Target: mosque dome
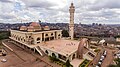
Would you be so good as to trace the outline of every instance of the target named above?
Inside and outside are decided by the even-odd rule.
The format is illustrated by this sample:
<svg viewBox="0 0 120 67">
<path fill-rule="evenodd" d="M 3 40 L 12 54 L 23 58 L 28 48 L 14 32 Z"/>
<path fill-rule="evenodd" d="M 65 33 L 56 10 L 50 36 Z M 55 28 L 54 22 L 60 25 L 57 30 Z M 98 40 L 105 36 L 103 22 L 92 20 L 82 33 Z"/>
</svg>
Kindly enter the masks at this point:
<svg viewBox="0 0 120 67">
<path fill-rule="evenodd" d="M 33 26 L 29 26 L 27 27 L 28 29 L 27 30 L 28 32 L 32 32 L 35 31 Z"/>
<path fill-rule="evenodd" d="M 44 29 L 45 30 L 50 30 L 49 26 L 45 26 Z"/>
<path fill-rule="evenodd" d="M 32 26 L 40 26 L 40 24 L 36 22 L 33 22 L 29 25 Z"/>
<path fill-rule="evenodd" d="M 21 25 L 20 30 L 27 30 L 27 27 L 26 26 L 22 26 Z"/>
<path fill-rule="evenodd" d="M 41 28 L 40 24 L 36 22 L 32 22 L 29 26 L 33 26 L 34 30 L 36 31 L 41 30 Z"/>
</svg>

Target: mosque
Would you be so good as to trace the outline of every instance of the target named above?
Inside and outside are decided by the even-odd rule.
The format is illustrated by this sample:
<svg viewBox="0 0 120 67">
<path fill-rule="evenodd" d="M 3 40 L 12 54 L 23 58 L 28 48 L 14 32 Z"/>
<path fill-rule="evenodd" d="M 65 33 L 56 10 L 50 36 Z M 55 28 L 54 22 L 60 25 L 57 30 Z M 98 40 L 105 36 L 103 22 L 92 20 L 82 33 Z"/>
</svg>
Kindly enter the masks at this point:
<svg viewBox="0 0 120 67">
<path fill-rule="evenodd" d="M 96 53 L 91 50 L 90 51 L 88 40 L 85 38 L 81 39 L 80 41 L 74 40 L 74 36 L 73 38 L 74 32 L 74 16 L 75 8 L 72 2 L 69 10 L 70 14 L 70 16 L 69 31 L 70 39 L 66 39 L 62 37 L 62 30 L 56 30 L 58 29 L 54 30 L 49 28 L 51 27 L 47 26 L 42 27 L 39 23 L 35 22 L 31 22 L 29 26 L 22 26 L 18 29 L 20 30 L 10 30 L 11 34 L 11 36 L 9 38 L 14 42 L 19 44 L 19 46 L 21 46 L 25 48 L 26 49 L 28 49 L 35 52 L 38 52 L 40 56 L 48 55 L 49 56 L 57 56 L 55 57 L 64 62 L 65 62 L 69 59 L 71 61 L 75 59 L 75 58 L 80 59 L 87 59 L 92 60 L 96 55 Z"/>
</svg>

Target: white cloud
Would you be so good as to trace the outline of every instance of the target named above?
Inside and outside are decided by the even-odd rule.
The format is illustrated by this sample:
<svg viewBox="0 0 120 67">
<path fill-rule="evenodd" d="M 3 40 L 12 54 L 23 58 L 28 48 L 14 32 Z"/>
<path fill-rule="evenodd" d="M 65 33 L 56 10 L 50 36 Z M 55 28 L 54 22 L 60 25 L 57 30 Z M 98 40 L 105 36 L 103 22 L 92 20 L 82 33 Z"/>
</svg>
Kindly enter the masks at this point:
<svg viewBox="0 0 120 67">
<path fill-rule="evenodd" d="M 69 23 L 69 7 L 72 0 L 41 0 L 0 0 L 0 21 L 3 22 L 13 22 L 11 21 L 18 22 L 22 21 L 24 22 L 37 21 L 39 19 L 44 22 L 65 22 Z M 120 22 L 119 18 L 120 20 L 120 0 L 75 0 L 73 1 L 76 9 L 75 14 L 75 23 L 80 23 L 78 22 L 87 23 L 91 23 L 95 22 L 102 23 L 106 22 L 107 23 L 111 23 L 113 22 L 118 23 Z"/>
</svg>

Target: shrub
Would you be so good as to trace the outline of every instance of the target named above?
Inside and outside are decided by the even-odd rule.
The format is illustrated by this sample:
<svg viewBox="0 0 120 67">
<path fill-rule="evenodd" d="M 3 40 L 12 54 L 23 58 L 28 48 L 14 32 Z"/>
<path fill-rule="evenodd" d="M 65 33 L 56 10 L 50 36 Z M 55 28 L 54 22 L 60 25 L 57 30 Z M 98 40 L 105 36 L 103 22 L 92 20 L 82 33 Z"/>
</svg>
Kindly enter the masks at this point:
<svg viewBox="0 0 120 67">
<path fill-rule="evenodd" d="M 89 65 L 90 60 L 85 59 L 79 66 L 80 67 L 87 67 L 88 63 Z"/>
<path fill-rule="evenodd" d="M 66 66 L 69 67 L 71 66 L 69 65 L 71 65 L 69 60 L 66 61 Z"/>
<path fill-rule="evenodd" d="M 94 52 L 99 52 L 101 50 L 99 49 L 95 49 Z"/>
</svg>

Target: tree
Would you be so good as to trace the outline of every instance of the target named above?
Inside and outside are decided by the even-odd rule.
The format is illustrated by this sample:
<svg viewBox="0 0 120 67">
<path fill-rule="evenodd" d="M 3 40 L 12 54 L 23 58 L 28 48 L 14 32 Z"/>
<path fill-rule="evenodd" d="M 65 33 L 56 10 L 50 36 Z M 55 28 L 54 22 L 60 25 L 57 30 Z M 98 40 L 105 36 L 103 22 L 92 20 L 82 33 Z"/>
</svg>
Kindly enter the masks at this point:
<svg viewBox="0 0 120 67">
<path fill-rule="evenodd" d="M 71 66 L 70 61 L 68 59 L 66 62 L 66 66 L 69 67 Z"/>
<path fill-rule="evenodd" d="M 116 65 L 111 64 L 107 67 L 116 67 Z"/>
<path fill-rule="evenodd" d="M 118 58 L 114 60 L 116 63 L 116 65 L 112 64 L 111 64 L 107 67 L 120 67 L 120 58 Z"/>
<path fill-rule="evenodd" d="M 69 34 L 67 30 L 62 30 L 62 36 L 65 37 L 69 37 Z"/>
<path fill-rule="evenodd" d="M 0 40 L 9 38 L 10 34 L 10 32 L 8 31 L 0 31 Z"/>
</svg>

